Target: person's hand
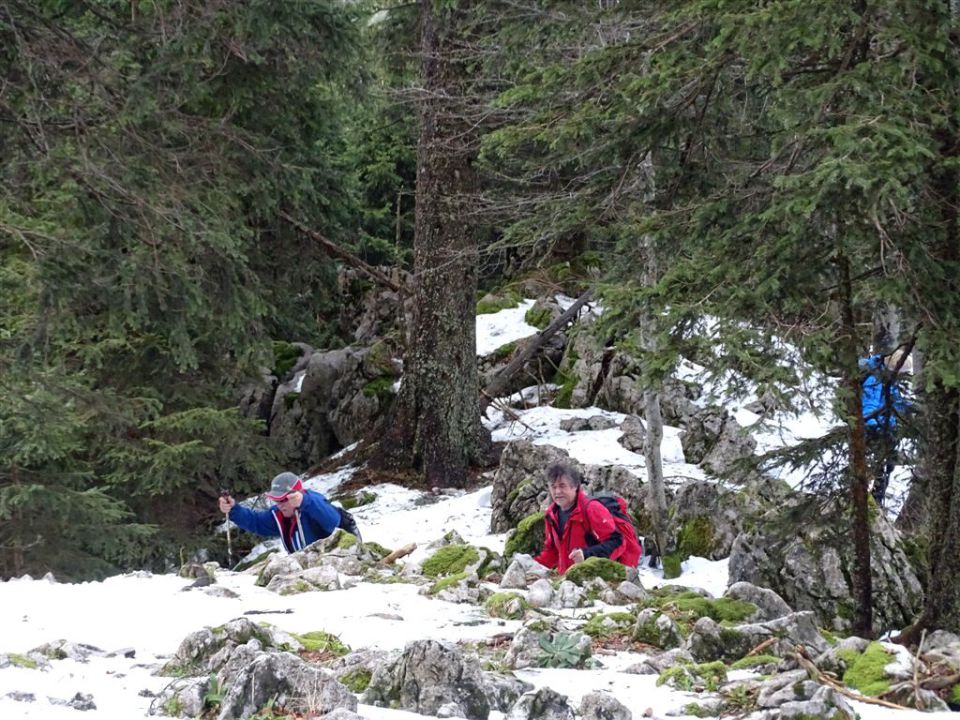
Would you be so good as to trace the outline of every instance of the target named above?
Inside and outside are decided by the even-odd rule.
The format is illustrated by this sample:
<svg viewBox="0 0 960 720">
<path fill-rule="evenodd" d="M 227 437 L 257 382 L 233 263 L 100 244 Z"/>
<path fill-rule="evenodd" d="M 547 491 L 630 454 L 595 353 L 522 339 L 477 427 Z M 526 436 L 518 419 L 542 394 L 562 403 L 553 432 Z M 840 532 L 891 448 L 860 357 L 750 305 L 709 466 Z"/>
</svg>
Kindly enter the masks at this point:
<svg viewBox="0 0 960 720">
<path fill-rule="evenodd" d="M 303 493 L 295 491 L 288 494 L 286 502 L 288 503 L 290 507 L 297 508 L 301 506 L 303 498 Z"/>
<path fill-rule="evenodd" d="M 584 561 L 584 554 L 582 549 L 573 549 L 567 557 L 575 564 L 579 563 Z"/>
<path fill-rule="evenodd" d="M 233 507 L 235 506 L 236 502 L 232 496 L 226 495 L 221 495 L 219 498 L 219 505 L 220 511 L 225 514 L 229 514 Z"/>
</svg>

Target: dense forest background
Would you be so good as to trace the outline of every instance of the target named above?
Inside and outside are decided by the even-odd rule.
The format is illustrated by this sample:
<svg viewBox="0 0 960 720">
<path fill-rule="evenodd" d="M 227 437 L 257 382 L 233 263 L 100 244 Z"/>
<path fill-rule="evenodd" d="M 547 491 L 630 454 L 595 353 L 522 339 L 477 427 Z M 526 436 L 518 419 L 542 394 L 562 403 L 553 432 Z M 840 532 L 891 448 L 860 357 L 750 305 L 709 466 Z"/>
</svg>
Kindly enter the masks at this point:
<svg viewBox="0 0 960 720">
<path fill-rule="evenodd" d="M 957 577 L 960 500 L 958 393 L 960 386 L 960 237 L 958 231 L 960 136 L 958 9 L 947 0 L 860 0 L 848 2 L 685 0 L 676 3 L 423 0 L 416 2 L 8 0 L 0 13 L 0 576 L 51 570 L 65 577 L 93 577 L 130 567 L 163 566 L 210 531 L 218 491 L 255 492 L 284 462 L 260 423 L 237 413 L 238 394 L 249 381 L 277 367 L 288 342 L 333 349 L 351 342 L 332 244 L 362 263 L 413 272 L 414 326 L 402 345 L 406 376 L 388 437 L 372 458 L 372 468 L 411 467 L 432 482 L 483 460 L 471 332 L 448 344 L 446 328 L 467 326 L 482 292 L 532 276 L 575 294 L 589 288 L 602 296 L 610 342 L 643 350 L 643 377 L 654 389 L 682 354 L 711 358 L 712 368 L 744 370 L 785 402 L 798 391 L 800 366 L 783 361 L 784 338 L 800 349 L 808 368 L 839 378 L 838 415 L 845 418 L 851 494 L 866 518 L 866 478 L 856 359 L 865 351 L 909 344 L 922 359 L 919 494 L 929 498 L 933 577 Z M 876 337 L 875 318 L 892 313 L 900 320 L 897 337 Z M 698 318 L 716 318 L 712 337 L 698 333 Z M 460 394 L 434 393 L 436 375 Z M 960 621 L 956 601 L 938 609 Z"/>
</svg>

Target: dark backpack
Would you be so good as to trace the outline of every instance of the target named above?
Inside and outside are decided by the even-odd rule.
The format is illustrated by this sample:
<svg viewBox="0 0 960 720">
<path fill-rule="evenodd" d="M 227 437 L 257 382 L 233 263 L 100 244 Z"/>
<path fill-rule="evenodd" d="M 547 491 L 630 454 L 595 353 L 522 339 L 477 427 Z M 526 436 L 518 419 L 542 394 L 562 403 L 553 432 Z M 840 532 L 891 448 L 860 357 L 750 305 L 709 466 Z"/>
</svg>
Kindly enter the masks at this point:
<svg viewBox="0 0 960 720">
<path fill-rule="evenodd" d="M 601 495 L 590 498 L 590 501 L 598 501 L 609 511 L 613 518 L 617 529 L 621 536 L 622 542 L 621 546 L 616 550 L 611 558 L 630 567 L 635 567 L 639 564 L 643 551 L 635 528 L 628 511 L 628 506 L 624 498 L 619 496 Z"/>
</svg>

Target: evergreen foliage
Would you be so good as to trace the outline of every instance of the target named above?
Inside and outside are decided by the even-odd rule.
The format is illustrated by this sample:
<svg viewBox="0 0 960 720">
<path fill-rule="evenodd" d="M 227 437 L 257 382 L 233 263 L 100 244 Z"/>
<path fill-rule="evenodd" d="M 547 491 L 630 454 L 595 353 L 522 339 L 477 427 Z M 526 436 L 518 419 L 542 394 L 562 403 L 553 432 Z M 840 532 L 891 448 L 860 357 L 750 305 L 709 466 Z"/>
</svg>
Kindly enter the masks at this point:
<svg viewBox="0 0 960 720">
<path fill-rule="evenodd" d="M 350 6 L 244 1 L 73 4 L 16 0 L 0 7 L 0 145 L 5 161 L 0 168 L 0 381 L 5 397 L 0 434 L 5 451 L 0 464 L 0 575 L 47 571 L 79 578 L 152 561 L 161 565 L 175 561 L 174 546 L 192 546 L 188 535 L 207 528 L 218 486 L 249 491 L 277 468 L 258 423 L 240 418 L 234 409 L 236 389 L 271 361 L 271 336 L 321 341 L 336 329 L 317 320 L 333 307 L 333 264 L 277 220 L 278 210 L 290 211 L 339 240 L 357 204 L 343 148 L 343 123 L 365 74 L 356 57 L 359 18 Z M 155 536 L 144 522 L 164 524 L 165 534 Z"/>
</svg>

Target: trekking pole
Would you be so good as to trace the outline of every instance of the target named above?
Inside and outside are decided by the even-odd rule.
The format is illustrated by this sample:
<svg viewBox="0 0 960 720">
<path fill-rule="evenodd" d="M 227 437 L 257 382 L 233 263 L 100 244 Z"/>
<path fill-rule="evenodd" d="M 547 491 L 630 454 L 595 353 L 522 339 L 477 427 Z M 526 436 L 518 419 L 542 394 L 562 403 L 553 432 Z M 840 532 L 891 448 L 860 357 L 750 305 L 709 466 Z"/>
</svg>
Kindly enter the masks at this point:
<svg viewBox="0 0 960 720">
<path fill-rule="evenodd" d="M 234 561 L 232 547 L 232 543 L 231 522 L 229 518 L 229 513 L 225 513 L 226 534 L 227 538 L 228 561 L 231 569 L 234 567 Z M 230 495 L 229 491 L 225 488 L 221 488 L 221 497 Z"/>
</svg>

